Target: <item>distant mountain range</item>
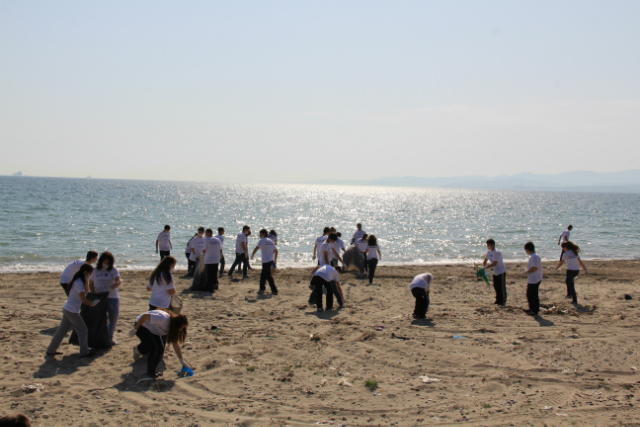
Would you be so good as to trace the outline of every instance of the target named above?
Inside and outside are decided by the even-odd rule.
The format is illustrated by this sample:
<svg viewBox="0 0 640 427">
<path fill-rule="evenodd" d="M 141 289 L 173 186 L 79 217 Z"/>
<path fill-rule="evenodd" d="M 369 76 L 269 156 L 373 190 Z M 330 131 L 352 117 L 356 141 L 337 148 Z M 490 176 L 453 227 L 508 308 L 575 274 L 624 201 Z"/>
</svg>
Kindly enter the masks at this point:
<svg viewBox="0 0 640 427">
<path fill-rule="evenodd" d="M 377 186 L 413 187 L 485 189 L 522 190 L 577 191 L 640 193 L 640 169 L 608 173 L 600 173 L 585 171 L 580 171 L 557 174 L 545 174 L 523 173 L 510 176 L 504 175 L 493 177 L 482 176 L 438 177 L 434 178 L 409 176 L 403 177 L 389 177 L 370 180 L 328 180 L 305 182 L 309 184 L 344 185 Z"/>
</svg>

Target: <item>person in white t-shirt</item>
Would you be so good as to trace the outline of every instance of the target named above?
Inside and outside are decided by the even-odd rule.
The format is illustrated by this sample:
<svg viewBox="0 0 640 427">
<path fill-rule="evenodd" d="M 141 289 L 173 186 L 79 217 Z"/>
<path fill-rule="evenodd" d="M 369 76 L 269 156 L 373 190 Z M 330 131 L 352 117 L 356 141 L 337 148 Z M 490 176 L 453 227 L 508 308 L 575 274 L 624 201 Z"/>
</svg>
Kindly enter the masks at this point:
<svg viewBox="0 0 640 427">
<path fill-rule="evenodd" d="M 431 273 L 424 273 L 414 277 L 411 283 L 410 289 L 415 299 L 415 305 L 413 314 L 413 318 L 420 319 L 425 319 L 430 302 L 429 296 L 430 290 L 430 286 L 434 278 Z"/>
<path fill-rule="evenodd" d="M 101 301 L 97 299 L 92 302 L 86 299 L 86 287 L 90 276 L 94 269 L 90 264 L 86 263 L 81 265 L 78 271 L 71 277 L 70 282 L 67 300 L 63 307 L 63 316 L 61 322 L 52 339 L 46 351 L 46 356 L 53 356 L 63 354 L 57 351 L 64 337 L 71 328 L 75 331 L 78 337 L 80 352 L 80 357 L 91 357 L 94 353 L 89 349 L 88 342 L 88 328 L 80 314 L 81 304 L 91 307 L 96 305 Z"/>
<path fill-rule="evenodd" d="M 171 302 L 172 296 L 176 294 L 175 284 L 173 274 L 177 260 L 171 256 L 167 256 L 161 260 L 157 267 L 153 271 L 150 276 L 147 286 L 147 291 L 151 292 L 149 303 L 149 310 L 153 310 L 160 308 L 169 309 Z"/>
<path fill-rule="evenodd" d="M 192 238 L 189 244 L 190 254 L 190 264 L 193 266 L 190 270 L 190 274 L 195 274 L 195 269 L 198 258 L 201 256 L 203 251 L 205 242 L 204 239 L 204 234 L 205 230 L 202 226 L 198 228 L 198 232 L 196 237 Z"/>
<path fill-rule="evenodd" d="M 367 251 L 368 245 L 368 234 L 365 233 L 362 238 L 357 241 L 356 244 L 357 249 L 363 254 L 364 260 L 364 271 L 366 272 L 368 271 L 367 254 L 366 249 Z"/>
<path fill-rule="evenodd" d="M 569 225 L 566 230 L 562 232 L 560 236 L 558 241 L 558 245 L 562 245 L 561 244 L 570 240 L 570 235 L 573 228 L 573 226 Z M 561 250 L 560 260 L 561 260 L 564 253 L 564 252 L 565 251 Z"/>
<path fill-rule="evenodd" d="M 252 260 L 259 249 L 261 250 L 262 268 L 260 279 L 260 289 L 258 294 L 264 294 L 266 287 L 266 283 L 268 282 L 273 296 L 278 295 L 278 290 L 275 284 L 275 282 L 272 276 L 271 268 L 273 264 L 277 263 L 278 251 L 272 240 L 268 238 L 268 233 L 266 229 L 262 229 L 259 234 L 261 239 L 255 248 L 251 256 Z"/>
<path fill-rule="evenodd" d="M 207 276 L 207 291 L 214 292 L 218 289 L 218 273 L 219 263 L 222 255 L 223 245 L 217 238 L 213 237 L 213 233 L 211 229 L 206 229 L 205 245 L 203 250 L 204 254 L 204 259 Z"/>
<path fill-rule="evenodd" d="M 486 243 L 488 251 L 482 265 L 484 269 L 493 269 L 493 277 L 494 287 L 496 294 L 496 301 L 493 303 L 505 308 L 507 300 L 506 279 L 506 268 L 503 261 L 502 252 L 495 249 L 495 241 L 492 239 L 488 239 Z"/>
<path fill-rule="evenodd" d="M 540 310 L 539 289 L 543 275 L 543 268 L 541 259 L 535 251 L 535 247 L 533 242 L 527 242 L 524 246 L 525 251 L 529 255 L 529 259 L 527 268 L 524 272 L 527 276 L 527 293 L 526 293 L 529 306 L 529 310 L 524 311 L 529 315 L 537 316 Z"/>
<path fill-rule="evenodd" d="M 110 252 L 106 251 L 101 254 L 98 260 L 96 268 L 93 271 L 89 281 L 89 288 L 91 292 L 97 293 L 108 292 L 106 303 L 108 322 L 107 326 L 112 345 L 119 345 L 119 342 L 114 340 L 114 336 L 116 329 L 119 316 L 119 294 L 118 290 L 122 284 L 118 269 L 114 266 L 115 262 L 115 258 Z"/>
<path fill-rule="evenodd" d="M 224 252 L 224 237 L 225 231 L 223 227 L 219 227 L 217 230 L 218 234 L 214 237 L 220 241 L 222 245 L 223 251 L 221 254 L 221 258 L 219 264 L 219 278 L 222 278 L 224 274 L 225 261 Z"/>
<path fill-rule="evenodd" d="M 326 289 L 326 310 L 328 311 L 333 309 L 333 298 L 335 290 L 333 283 L 340 285 L 340 267 L 335 268 L 329 265 L 324 265 L 320 266 L 316 266 L 309 276 L 311 282 L 311 286 L 314 290 L 314 297 L 318 313 L 324 311 L 322 302 L 323 288 Z"/>
<path fill-rule="evenodd" d="M 163 231 L 159 233 L 156 242 L 156 254 L 160 253 L 161 261 L 165 257 L 170 255 L 170 251 L 172 250 L 172 244 L 170 238 L 170 225 L 165 225 Z"/>
<path fill-rule="evenodd" d="M 94 251 L 88 251 L 85 259 L 79 259 L 73 262 L 66 267 L 62 274 L 60 278 L 60 285 L 68 296 L 69 285 L 73 276 L 79 271 L 82 265 L 87 264 L 93 265 L 97 262 L 98 258 L 98 253 Z"/>
<path fill-rule="evenodd" d="M 316 238 L 313 251 L 312 260 L 316 260 L 316 257 L 320 258 L 320 254 L 318 252 L 320 249 L 322 245 L 326 240 L 329 233 L 330 235 L 330 227 L 324 227 L 322 235 Z M 320 265 L 320 262 L 318 262 L 318 265 Z"/>
<path fill-rule="evenodd" d="M 188 269 L 187 276 L 192 275 L 192 271 L 194 266 L 195 266 L 195 263 L 190 260 L 191 249 L 190 248 L 191 241 L 198 236 L 198 233 L 195 233 L 188 242 L 185 249 L 185 254 L 188 264 Z"/>
<path fill-rule="evenodd" d="M 276 246 L 278 243 L 278 236 L 276 231 L 272 229 L 269 232 L 268 238 L 272 240 Z"/>
<path fill-rule="evenodd" d="M 577 294 L 575 290 L 575 278 L 579 275 L 580 267 L 581 267 L 585 270 L 585 274 L 589 274 L 581 260 L 579 254 L 581 250 L 579 246 L 570 241 L 566 242 L 562 243 L 563 255 L 555 270 L 556 271 L 566 262 L 567 265 L 566 278 L 565 282 L 567 287 L 567 298 L 571 298 L 573 304 L 577 304 Z"/>
<path fill-rule="evenodd" d="M 341 234 L 340 232 L 336 232 L 336 234 L 337 238 L 335 243 L 334 244 L 334 248 L 338 255 L 342 256 L 345 251 L 345 246 L 344 242 L 341 238 Z M 338 265 L 338 261 L 339 260 L 336 259 L 332 260 L 332 266 L 335 266 L 334 267 Z"/>
<path fill-rule="evenodd" d="M 376 235 L 370 234 L 367 238 L 367 249 L 365 249 L 367 268 L 368 268 L 369 284 L 373 284 L 373 280 L 378 263 L 381 258 L 381 253 L 379 245 L 378 246 Z"/>
<path fill-rule="evenodd" d="M 156 371 L 158 365 L 163 358 L 165 347 L 162 336 L 166 336 L 166 344 L 172 344 L 175 352 L 182 366 L 191 368 L 189 364 L 183 357 L 180 345 L 185 343 L 187 336 L 187 329 L 189 325 L 187 317 L 183 314 L 177 315 L 169 311 L 161 309 L 146 312 L 138 316 L 135 323 L 134 328 L 129 331 L 129 337 L 137 336 L 140 340 L 140 344 L 134 348 L 133 353 L 134 362 L 137 362 L 142 356 L 147 356 L 147 375 L 151 378 L 157 378 L 163 374 Z"/>
<path fill-rule="evenodd" d="M 360 239 L 366 238 L 365 236 L 367 233 L 363 230 L 362 229 L 362 224 L 358 222 L 357 226 L 357 230 L 354 234 L 352 238 L 351 243 L 352 245 L 357 244 Z"/>
<path fill-rule="evenodd" d="M 242 228 L 242 232 L 237 235 L 235 249 L 236 255 L 235 260 L 230 269 L 228 275 L 231 280 L 232 278 L 234 269 L 241 264 L 243 264 L 243 279 L 248 278 L 247 272 L 248 266 L 248 235 L 250 232 L 250 226 L 246 225 Z"/>
</svg>

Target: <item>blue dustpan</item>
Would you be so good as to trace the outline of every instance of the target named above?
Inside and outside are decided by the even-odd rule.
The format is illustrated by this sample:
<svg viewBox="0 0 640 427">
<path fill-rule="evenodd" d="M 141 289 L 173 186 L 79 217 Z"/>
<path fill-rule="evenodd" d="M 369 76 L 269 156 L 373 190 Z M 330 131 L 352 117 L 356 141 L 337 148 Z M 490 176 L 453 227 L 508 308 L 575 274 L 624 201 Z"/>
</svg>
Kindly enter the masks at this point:
<svg viewBox="0 0 640 427">
<path fill-rule="evenodd" d="M 194 375 L 194 372 L 189 368 L 185 366 L 183 366 L 180 371 L 177 371 L 178 376 L 181 377 L 189 377 Z"/>
</svg>

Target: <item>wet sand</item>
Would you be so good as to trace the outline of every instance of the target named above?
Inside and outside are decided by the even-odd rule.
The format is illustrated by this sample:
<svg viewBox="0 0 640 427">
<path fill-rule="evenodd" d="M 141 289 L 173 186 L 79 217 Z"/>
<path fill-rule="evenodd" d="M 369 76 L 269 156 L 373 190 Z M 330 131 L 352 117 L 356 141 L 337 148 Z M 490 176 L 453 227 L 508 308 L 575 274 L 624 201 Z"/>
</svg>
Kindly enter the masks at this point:
<svg viewBox="0 0 640 427">
<path fill-rule="evenodd" d="M 231 282 L 226 277 L 220 281 L 220 290 L 214 294 L 188 292 L 190 279 L 176 276 L 178 291 L 190 320 L 189 337 L 183 354 L 196 369 L 193 377 L 177 378 L 178 361 L 172 350 L 166 351 L 164 378 L 153 382 L 143 381 L 146 361 L 132 362 L 132 348 L 139 340 L 125 335 L 137 315 L 147 310 L 148 296 L 145 286 L 149 272 L 123 272 L 120 321 L 116 338 L 122 344 L 89 360 L 78 358 L 78 347 L 62 344 L 64 355 L 46 359 L 43 354 L 60 320 L 65 297 L 58 283 L 59 274 L 0 274 L 0 414 L 25 413 L 36 426 L 101 426 L 105 425 L 180 426 L 210 425 L 269 426 L 345 425 L 349 426 L 486 425 L 640 425 L 640 322 L 640 261 L 587 261 L 591 275 L 580 274 L 576 284 L 580 306 L 573 307 L 565 299 L 564 272 L 552 273 L 546 262 L 540 302 L 552 309 L 535 318 L 524 314 L 526 278 L 521 272 L 527 263 L 507 265 L 508 307 L 495 309 L 493 288 L 476 280 L 472 266 L 379 267 L 373 287 L 351 274 L 343 274 L 343 290 L 349 302 L 344 309 L 317 314 L 308 304 L 307 269 L 284 269 L 275 276 L 280 295 L 257 297 L 259 271 L 253 271 L 249 280 Z M 413 302 L 408 286 L 414 275 L 428 271 L 434 274 L 428 320 L 412 320 Z M 377 380 L 378 388 L 372 390 L 364 386 L 365 380 Z M 37 385 L 42 390 L 30 392 L 21 386 Z"/>
</svg>

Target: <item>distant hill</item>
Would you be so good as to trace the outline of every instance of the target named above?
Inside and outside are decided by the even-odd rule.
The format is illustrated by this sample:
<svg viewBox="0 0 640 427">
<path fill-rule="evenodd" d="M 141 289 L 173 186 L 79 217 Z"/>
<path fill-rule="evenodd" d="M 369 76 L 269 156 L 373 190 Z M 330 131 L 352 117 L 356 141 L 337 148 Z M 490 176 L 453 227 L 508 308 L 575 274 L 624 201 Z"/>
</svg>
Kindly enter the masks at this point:
<svg viewBox="0 0 640 427">
<path fill-rule="evenodd" d="M 433 178 L 408 176 L 404 177 L 389 177 L 370 180 L 327 180 L 306 182 L 310 184 L 345 185 L 378 186 L 416 187 L 484 189 L 576 191 L 640 193 L 640 169 L 608 173 L 600 173 L 585 171 L 580 171 L 557 174 L 543 174 L 523 173 L 510 176 L 504 175 L 493 177 L 480 176 L 440 177 Z"/>
</svg>

